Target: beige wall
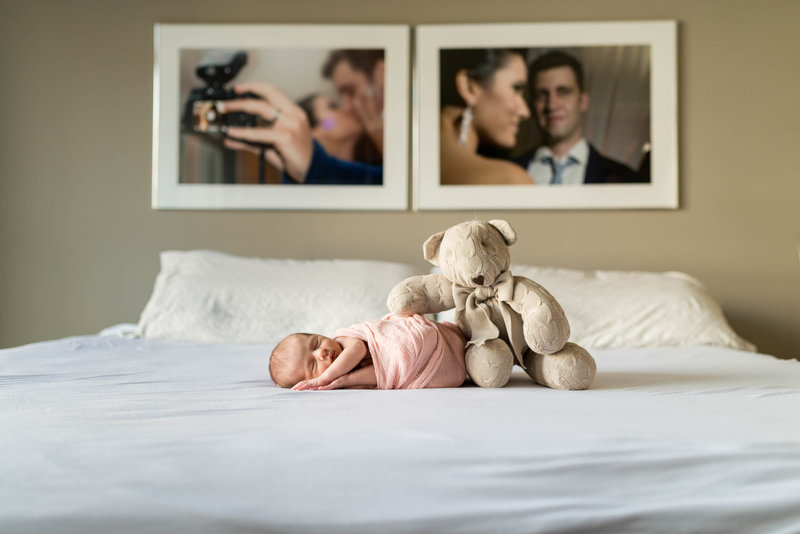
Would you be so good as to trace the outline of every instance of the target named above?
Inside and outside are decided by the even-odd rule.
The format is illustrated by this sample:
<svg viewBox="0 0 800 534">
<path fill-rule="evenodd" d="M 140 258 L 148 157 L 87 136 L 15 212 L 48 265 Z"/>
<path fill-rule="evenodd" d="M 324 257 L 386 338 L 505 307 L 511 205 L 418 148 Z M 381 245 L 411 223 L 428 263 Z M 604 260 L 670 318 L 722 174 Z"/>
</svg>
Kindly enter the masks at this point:
<svg viewBox="0 0 800 534">
<path fill-rule="evenodd" d="M 512 250 L 515 262 L 569 267 L 685 271 L 703 280 L 722 305 L 733 327 L 765 352 L 787 357 L 800 356 L 800 273 L 795 241 L 800 232 L 800 181 L 798 177 L 800 54 L 800 1 L 620 0 L 505 1 L 407 0 L 402 2 L 320 1 L 181 1 L 143 0 L 136 2 L 33 0 L 18 3 L 4 0 L 0 28 L 0 102 L 3 124 L 0 143 L 0 347 L 89 332 L 120 322 L 136 322 L 151 290 L 161 249 L 209 248 L 244 255 L 308 258 L 378 258 L 421 263 L 421 243 L 431 233 L 470 217 L 506 217 L 516 226 L 522 242 Z M 153 28 L 155 22 L 432 23 L 467 22 L 637 20 L 672 19 L 679 21 L 679 120 L 681 209 L 672 211 L 388 212 L 381 213 L 245 212 L 157 212 L 150 209 Z"/>
</svg>

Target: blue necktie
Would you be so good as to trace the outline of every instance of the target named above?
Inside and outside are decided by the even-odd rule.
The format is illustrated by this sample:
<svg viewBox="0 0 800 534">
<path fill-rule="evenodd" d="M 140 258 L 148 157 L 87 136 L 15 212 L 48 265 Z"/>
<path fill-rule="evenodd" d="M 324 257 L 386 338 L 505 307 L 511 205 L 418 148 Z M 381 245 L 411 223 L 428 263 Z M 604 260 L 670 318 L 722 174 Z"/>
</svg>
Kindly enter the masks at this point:
<svg viewBox="0 0 800 534">
<path fill-rule="evenodd" d="M 563 173 L 565 169 L 579 162 L 573 156 L 568 156 L 568 158 L 562 163 L 557 162 L 554 157 L 547 157 L 542 160 L 550 164 L 553 172 L 553 176 L 550 183 L 554 185 L 563 184 Z"/>
</svg>

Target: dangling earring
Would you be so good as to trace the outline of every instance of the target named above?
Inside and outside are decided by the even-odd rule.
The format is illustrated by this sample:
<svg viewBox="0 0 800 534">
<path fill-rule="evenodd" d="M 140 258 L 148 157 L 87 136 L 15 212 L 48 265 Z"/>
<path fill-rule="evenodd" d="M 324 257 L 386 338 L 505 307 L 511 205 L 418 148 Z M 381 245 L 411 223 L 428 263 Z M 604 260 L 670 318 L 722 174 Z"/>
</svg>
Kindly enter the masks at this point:
<svg viewBox="0 0 800 534">
<path fill-rule="evenodd" d="M 467 143 L 468 137 L 469 132 L 473 118 L 473 114 L 471 105 L 468 105 L 463 114 L 461 120 L 458 139 L 458 143 L 461 145 L 465 145 Z"/>
</svg>

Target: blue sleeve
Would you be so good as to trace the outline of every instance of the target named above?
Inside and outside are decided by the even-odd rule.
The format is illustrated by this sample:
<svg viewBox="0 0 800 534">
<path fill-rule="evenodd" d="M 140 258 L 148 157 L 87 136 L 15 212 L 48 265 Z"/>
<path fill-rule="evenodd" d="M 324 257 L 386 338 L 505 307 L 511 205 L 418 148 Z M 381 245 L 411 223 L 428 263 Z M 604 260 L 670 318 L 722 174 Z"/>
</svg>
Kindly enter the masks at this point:
<svg viewBox="0 0 800 534">
<path fill-rule="evenodd" d="M 364 163 L 344 161 L 328 155 L 317 141 L 314 141 L 312 159 L 304 184 L 325 185 L 382 185 L 382 166 L 364 164 Z M 284 173 L 283 178 L 283 183 L 297 183 Z"/>
</svg>

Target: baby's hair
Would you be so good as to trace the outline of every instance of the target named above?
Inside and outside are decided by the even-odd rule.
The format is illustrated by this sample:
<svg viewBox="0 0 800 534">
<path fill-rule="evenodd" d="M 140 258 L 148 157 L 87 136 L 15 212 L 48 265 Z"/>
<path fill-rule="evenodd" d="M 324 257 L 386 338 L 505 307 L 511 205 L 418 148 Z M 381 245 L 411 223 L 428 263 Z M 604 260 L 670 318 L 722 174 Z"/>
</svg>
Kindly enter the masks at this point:
<svg viewBox="0 0 800 534">
<path fill-rule="evenodd" d="M 296 384 L 285 380 L 283 374 L 289 363 L 289 359 L 284 349 L 287 342 L 296 336 L 306 336 L 311 335 L 304 333 L 295 333 L 287 336 L 276 345 L 271 354 L 269 362 L 269 373 L 272 380 L 277 386 L 284 388 L 291 388 Z"/>
</svg>

